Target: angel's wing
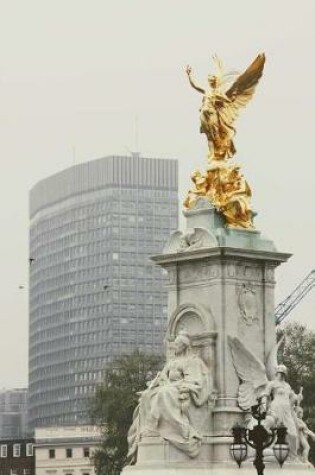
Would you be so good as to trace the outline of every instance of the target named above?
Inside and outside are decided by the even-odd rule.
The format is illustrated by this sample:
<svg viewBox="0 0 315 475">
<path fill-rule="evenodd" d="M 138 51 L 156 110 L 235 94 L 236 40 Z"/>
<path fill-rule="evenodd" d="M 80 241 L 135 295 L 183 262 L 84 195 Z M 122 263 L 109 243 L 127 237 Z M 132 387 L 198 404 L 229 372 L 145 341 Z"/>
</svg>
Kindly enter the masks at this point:
<svg viewBox="0 0 315 475">
<path fill-rule="evenodd" d="M 232 337 L 228 336 L 228 341 L 232 355 L 233 363 L 236 371 L 241 382 L 239 388 L 238 402 L 242 410 L 249 410 L 253 405 L 257 404 L 257 398 L 259 395 L 261 389 L 268 383 L 265 366 L 263 364 L 251 351 L 247 349 L 237 337 Z"/>
<path fill-rule="evenodd" d="M 170 237 L 163 250 L 163 254 L 164 253 L 168 254 L 175 253 L 178 251 L 181 241 L 182 236 L 183 238 L 183 232 L 181 231 L 174 231 L 170 236 Z"/>
<path fill-rule="evenodd" d="M 265 61 L 265 55 L 260 53 L 244 73 L 239 76 L 225 94 L 231 101 L 225 104 L 224 109 L 221 113 L 225 116 L 225 120 L 229 123 L 234 122 L 238 115 L 239 109 L 247 104 L 253 96 L 254 92 L 259 80 L 261 77 L 263 72 Z"/>
<path fill-rule="evenodd" d="M 284 336 L 282 336 L 282 337 L 273 347 L 270 351 L 266 359 L 266 372 L 269 380 L 273 380 L 276 374 L 276 369 L 278 365 L 278 358 L 277 360 L 278 351 L 281 346 L 284 342 Z"/>
</svg>

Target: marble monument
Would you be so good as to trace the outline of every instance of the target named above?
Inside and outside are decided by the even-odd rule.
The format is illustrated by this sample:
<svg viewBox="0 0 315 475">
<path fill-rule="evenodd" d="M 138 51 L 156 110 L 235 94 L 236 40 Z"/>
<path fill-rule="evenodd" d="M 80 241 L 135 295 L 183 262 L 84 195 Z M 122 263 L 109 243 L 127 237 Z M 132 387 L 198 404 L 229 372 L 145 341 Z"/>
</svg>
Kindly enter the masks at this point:
<svg viewBox="0 0 315 475">
<path fill-rule="evenodd" d="M 281 470 L 271 451 L 265 453 L 266 474 L 310 473 L 313 469 L 307 461 L 309 447 L 307 439 L 314 436 L 302 420 L 302 393 L 296 395 L 286 381 L 286 368 L 277 362 L 277 350 L 281 342 L 277 343 L 274 312 L 275 269 L 288 260 L 290 254 L 277 251 L 274 243 L 253 226 L 254 215 L 250 203 L 251 189 L 240 173 L 238 165 L 228 163 L 235 152 L 233 126 L 237 110 L 251 98 L 262 73 L 265 61 L 264 55 L 259 55 L 249 68 L 229 86 L 225 85 L 221 62 L 216 58 L 221 73 L 210 77 L 210 92 L 198 87 L 191 78 L 191 67 L 186 68 L 190 83 L 204 95 L 201 113 L 201 132 L 207 134 L 210 163 L 206 173 L 194 172 L 192 188 L 185 199 L 183 212 L 186 219 L 186 229 L 173 232 L 162 254 L 151 258 L 168 273 L 168 326 L 165 339 L 166 364 L 140 396 L 128 437 L 129 447 L 128 464 L 123 471 L 123 475 L 204 474 L 222 475 L 238 473 L 239 469 L 231 457 L 232 429 L 236 423 L 254 424 L 250 409 L 261 397 L 266 406 L 267 417 L 264 423 L 268 430 L 283 422 L 288 430 L 287 440 L 291 455 Z M 248 460 L 242 464 L 241 471 L 245 474 L 257 473 L 252 464 L 253 456 L 249 454 Z"/>
</svg>

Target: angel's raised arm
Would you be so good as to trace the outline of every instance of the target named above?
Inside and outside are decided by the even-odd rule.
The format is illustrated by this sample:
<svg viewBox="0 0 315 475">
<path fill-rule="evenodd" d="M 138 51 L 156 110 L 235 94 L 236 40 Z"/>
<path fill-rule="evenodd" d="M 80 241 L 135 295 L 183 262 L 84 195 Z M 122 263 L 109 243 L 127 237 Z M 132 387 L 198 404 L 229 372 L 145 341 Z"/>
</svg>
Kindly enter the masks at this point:
<svg viewBox="0 0 315 475">
<path fill-rule="evenodd" d="M 312 438 L 313 441 L 315 441 L 315 433 L 309 429 L 307 425 L 305 424 L 306 427 L 305 430 L 306 435 Z"/>
<path fill-rule="evenodd" d="M 295 393 L 291 387 L 290 396 L 289 395 L 290 399 L 292 405 L 300 406 L 301 403 L 303 399 L 303 388 L 301 385 L 300 392 L 297 394 Z"/>
<path fill-rule="evenodd" d="M 206 91 L 200 86 L 195 83 L 191 76 L 192 70 L 191 66 L 187 65 L 186 68 L 186 72 L 190 83 L 193 88 L 199 92 L 203 94 L 205 94 Z"/>
</svg>

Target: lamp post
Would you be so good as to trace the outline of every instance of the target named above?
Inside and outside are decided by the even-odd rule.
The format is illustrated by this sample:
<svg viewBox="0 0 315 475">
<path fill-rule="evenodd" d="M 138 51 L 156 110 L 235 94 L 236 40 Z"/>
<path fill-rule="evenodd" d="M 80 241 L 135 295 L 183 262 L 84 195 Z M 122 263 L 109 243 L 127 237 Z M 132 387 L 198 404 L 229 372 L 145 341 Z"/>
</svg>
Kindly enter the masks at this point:
<svg viewBox="0 0 315 475">
<path fill-rule="evenodd" d="M 289 447 L 285 440 L 287 431 L 286 427 L 283 424 L 277 427 L 268 432 L 262 424 L 262 422 L 266 417 L 266 412 L 262 404 L 261 398 L 258 399 L 258 404 L 252 407 L 252 415 L 257 420 L 258 424 L 252 429 L 245 428 L 240 425 L 235 425 L 232 430 L 232 432 L 234 439 L 230 449 L 232 456 L 240 468 L 242 462 L 247 458 L 247 445 L 257 450 L 254 462 L 258 475 L 263 475 L 265 466 L 263 458 L 263 451 L 274 443 L 273 452 L 281 468 L 289 453 Z"/>
</svg>

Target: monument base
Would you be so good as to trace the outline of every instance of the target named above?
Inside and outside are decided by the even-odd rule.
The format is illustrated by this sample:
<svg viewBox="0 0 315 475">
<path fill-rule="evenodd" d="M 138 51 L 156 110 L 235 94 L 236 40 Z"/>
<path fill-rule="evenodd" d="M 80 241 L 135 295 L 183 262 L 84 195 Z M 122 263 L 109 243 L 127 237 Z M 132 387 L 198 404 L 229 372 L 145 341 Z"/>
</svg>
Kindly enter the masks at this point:
<svg viewBox="0 0 315 475">
<path fill-rule="evenodd" d="M 149 464 L 143 465 L 127 466 L 122 470 L 122 475 L 191 475 L 257 475 L 256 469 L 251 462 L 243 463 L 240 470 L 235 462 L 208 463 L 198 463 L 192 462 L 190 463 L 176 463 L 158 466 Z M 295 474 L 302 475 L 309 475 L 315 471 L 313 466 L 306 464 L 285 463 L 281 469 L 278 464 L 266 462 L 265 475 L 291 475 Z"/>
<path fill-rule="evenodd" d="M 139 444 L 138 460 L 136 465 L 127 466 L 122 470 L 122 475 L 201 475 L 240 475 L 240 471 L 245 475 L 257 475 L 256 469 L 253 465 L 254 451 L 249 452 L 247 461 L 242 463 L 241 468 L 239 469 L 235 461 L 231 460 L 230 451 L 225 449 L 232 443 L 231 437 L 204 437 L 202 443 L 200 452 L 196 458 L 192 458 L 176 448 L 167 441 L 159 437 L 144 437 Z M 264 462 L 266 466 L 265 471 L 266 475 L 292 475 L 296 473 L 300 475 L 309 474 L 315 471 L 315 468 L 309 463 L 285 462 L 282 468 L 278 464 L 271 450 L 266 450 Z"/>
</svg>

